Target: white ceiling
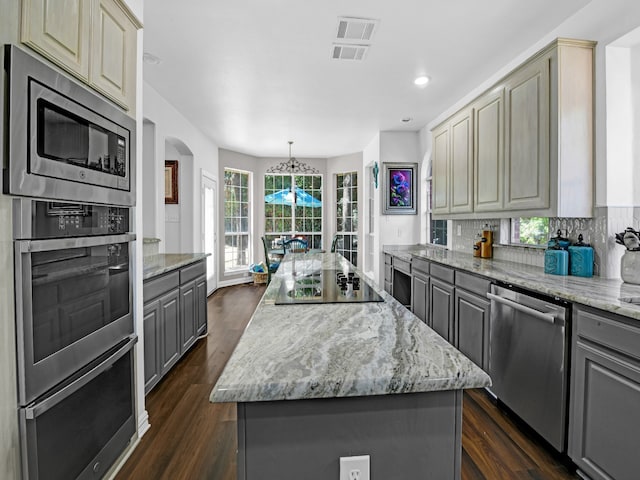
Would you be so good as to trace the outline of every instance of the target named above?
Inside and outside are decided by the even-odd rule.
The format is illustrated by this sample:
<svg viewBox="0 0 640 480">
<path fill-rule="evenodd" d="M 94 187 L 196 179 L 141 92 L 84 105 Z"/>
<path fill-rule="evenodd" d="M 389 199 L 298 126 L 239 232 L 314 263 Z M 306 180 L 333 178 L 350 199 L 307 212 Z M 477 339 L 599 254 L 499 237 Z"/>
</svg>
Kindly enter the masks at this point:
<svg viewBox="0 0 640 480">
<path fill-rule="evenodd" d="M 159 65 L 144 64 L 144 79 L 220 147 L 257 156 L 288 156 L 288 140 L 294 140 L 293 155 L 300 157 L 329 157 L 361 151 L 380 130 L 418 130 L 590 1 L 586 0 L 325 0 L 321 2 L 294 0 L 152 0 L 144 4 L 144 50 L 163 60 Z M 373 18 L 380 20 L 367 55 L 362 62 L 331 59 L 338 19 L 342 16 Z M 415 87 L 412 80 L 421 73 L 431 77 L 431 82 L 424 88 Z M 411 123 L 402 123 L 402 117 L 412 117 Z"/>
</svg>

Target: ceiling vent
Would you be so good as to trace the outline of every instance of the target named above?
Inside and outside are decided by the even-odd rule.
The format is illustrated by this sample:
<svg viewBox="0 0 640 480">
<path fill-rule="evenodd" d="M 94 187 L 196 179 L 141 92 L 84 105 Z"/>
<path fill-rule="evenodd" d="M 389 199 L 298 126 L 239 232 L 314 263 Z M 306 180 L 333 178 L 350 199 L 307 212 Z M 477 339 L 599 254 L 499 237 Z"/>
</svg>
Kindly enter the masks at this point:
<svg viewBox="0 0 640 480">
<path fill-rule="evenodd" d="M 365 42 L 370 42 L 372 39 L 378 22 L 377 20 L 351 17 L 338 17 L 338 22 L 336 38 L 342 41 L 352 41 L 360 43 Z"/>
<path fill-rule="evenodd" d="M 368 45 L 340 44 L 334 44 L 333 46 L 332 59 L 349 60 L 355 60 L 359 61 L 363 60 L 368 50 Z"/>
</svg>

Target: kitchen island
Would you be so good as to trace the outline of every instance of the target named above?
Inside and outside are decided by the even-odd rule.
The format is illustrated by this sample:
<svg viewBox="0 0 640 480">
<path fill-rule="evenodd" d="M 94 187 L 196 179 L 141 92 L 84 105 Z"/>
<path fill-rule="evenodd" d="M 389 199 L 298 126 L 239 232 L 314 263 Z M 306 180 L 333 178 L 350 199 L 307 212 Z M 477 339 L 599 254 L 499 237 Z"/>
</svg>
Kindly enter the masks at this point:
<svg viewBox="0 0 640 480">
<path fill-rule="evenodd" d="M 373 285 L 384 302 L 281 305 L 274 304 L 282 284 L 289 285 L 322 270 L 350 271 L 355 269 L 340 254 L 289 254 L 281 264 L 211 395 L 211 402 L 238 402 L 238 479 L 268 478 L 321 480 L 339 477 L 340 457 L 370 455 L 371 478 L 415 478 L 452 479 L 460 476 L 462 389 L 490 386 L 489 376 L 381 289 Z"/>
</svg>

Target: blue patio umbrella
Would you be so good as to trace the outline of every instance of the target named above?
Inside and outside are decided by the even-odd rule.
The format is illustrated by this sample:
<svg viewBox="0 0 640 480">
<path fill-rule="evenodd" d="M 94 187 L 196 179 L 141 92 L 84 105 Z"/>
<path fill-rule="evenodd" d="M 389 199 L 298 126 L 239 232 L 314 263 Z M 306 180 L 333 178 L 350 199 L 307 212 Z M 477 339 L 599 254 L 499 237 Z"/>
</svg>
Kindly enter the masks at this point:
<svg viewBox="0 0 640 480">
<path fill-rule="evenodd" d="M 315 208 L 322 206 L 322 202 L 301 188 L 295 188 L 293 193 L 295 194 L 295 205 L 299 206 Z M 283 205 L 293 205 L 293 195 L 290 189 L 286 188 L 265 196 L 265 202 L 272 204 Z"/>
</svg>

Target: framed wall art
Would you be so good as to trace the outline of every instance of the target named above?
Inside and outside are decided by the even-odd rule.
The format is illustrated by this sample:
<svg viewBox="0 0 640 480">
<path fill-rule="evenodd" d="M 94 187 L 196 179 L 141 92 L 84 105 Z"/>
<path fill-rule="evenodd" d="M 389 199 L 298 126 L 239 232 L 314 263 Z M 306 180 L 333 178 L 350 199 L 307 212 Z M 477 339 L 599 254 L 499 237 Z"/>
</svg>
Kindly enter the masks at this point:
<svg viewBox="0 0 640 480">
<path fill-rule="evenodd" d="M 418 170 L 418 163 L 383 163 L 383 189 L 384 193 L 383 214 L 416 214 L 417 212 Z"/>
<path fill-rule="evenodd" d="M 165 204 L 179 204 L 178 193 L 178 160 L 165 160 Z"/>
</svg>

